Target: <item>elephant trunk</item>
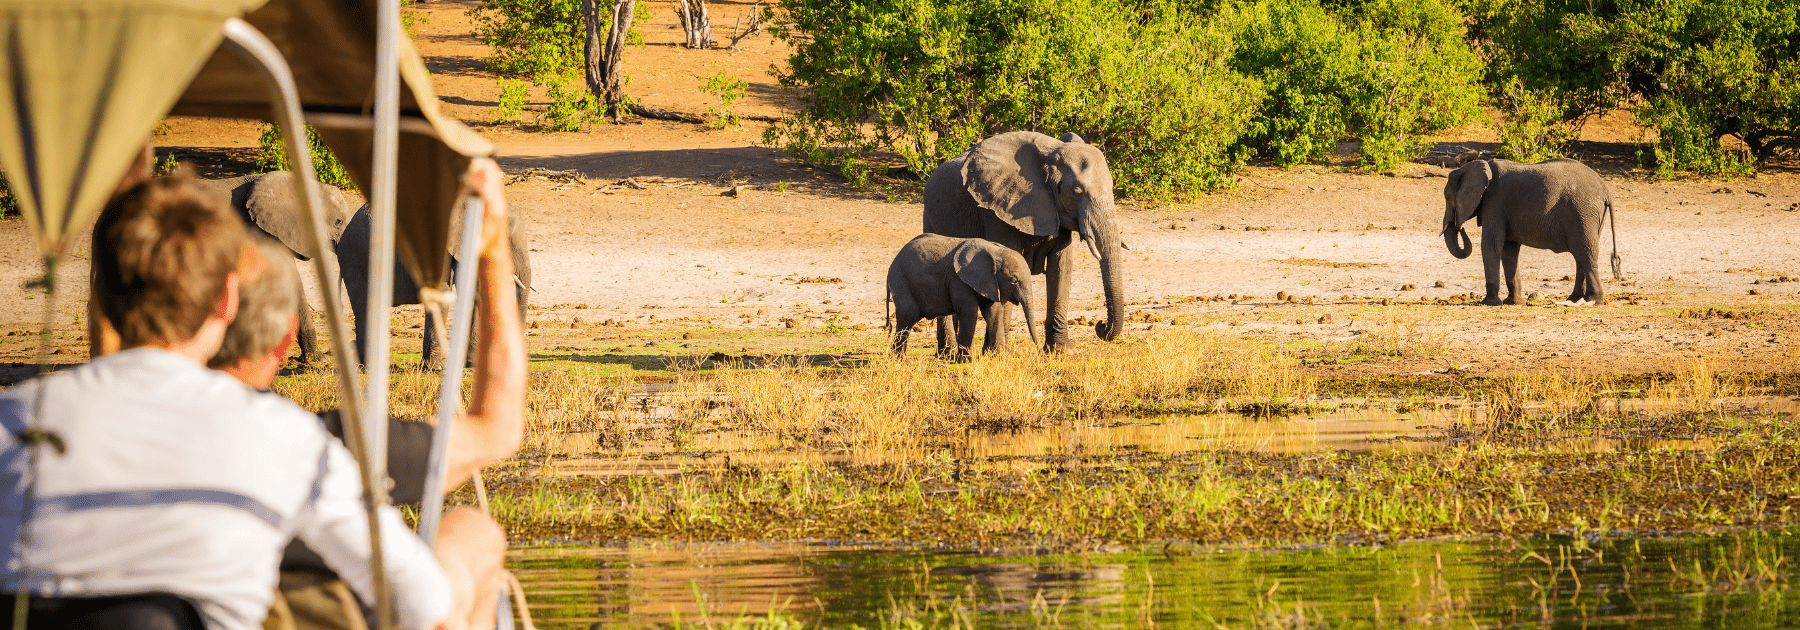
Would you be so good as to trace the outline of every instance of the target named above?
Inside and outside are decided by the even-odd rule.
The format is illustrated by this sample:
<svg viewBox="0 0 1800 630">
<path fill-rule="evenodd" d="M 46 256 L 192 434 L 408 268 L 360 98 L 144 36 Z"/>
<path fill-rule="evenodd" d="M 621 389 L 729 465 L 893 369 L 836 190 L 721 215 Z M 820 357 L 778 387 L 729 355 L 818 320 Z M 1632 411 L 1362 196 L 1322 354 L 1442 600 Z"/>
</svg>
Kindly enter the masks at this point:
<svg viewBox="0 0 1800 630">
<path fill-rule="evenodd" d="M 1472 244 L 1465 229 L 1459 226 L 1452 227 L 1448 225 L 1444 228 L 1443 235 L 1447 247 L 1452 255 L 1458 259 L 1466 259 L 1472 252 Z M 1458 241 L 1460 236 L 1460 244 Z"/>
<path fill-rule="evenodd" d="M 1088 224 L 1089 232 L 1083 236 L 1091 239 L 1099 255 L 1107 312 L 1107 320 L 1095 324 L 1094 330 L 1101 339 L 1109 341 L 1116 340 L 1122 331 L 1126 317 L 1125 304 L 1126 289 L 1124 275 L 1124 257 L 1121 253 L 1123 242 L 1113 215 L 1111 204 L 1105 203 L 1104 210 L 1090 213 Z"/>
<path fill-rule="evenodd" d="M 1035 349 L 1042 350 L 1043 346 L 1037 331 L 1035 323 L 1035 311 L 1032 298 L 1028 295 L 1020 295 L 1020 303 L 1028 333 Z"/>
</svg>

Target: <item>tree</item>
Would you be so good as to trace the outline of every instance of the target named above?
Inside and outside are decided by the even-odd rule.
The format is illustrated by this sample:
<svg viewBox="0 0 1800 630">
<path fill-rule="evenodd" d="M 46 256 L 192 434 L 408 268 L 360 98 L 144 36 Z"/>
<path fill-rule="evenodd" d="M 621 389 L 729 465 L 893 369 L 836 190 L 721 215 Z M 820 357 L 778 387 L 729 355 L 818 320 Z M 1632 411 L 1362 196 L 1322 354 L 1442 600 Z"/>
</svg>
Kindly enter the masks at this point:
<svg viewBox="0 0 1800 630">
<path fill-rule="evenodd" d="M 707 0 L 674 0 L 675 5 L 686 40 L 685 45 L 690 48 L 697 49 L 711 48 L 713 44 Z"/>
<path fill-rule="evenodd" d="M 585 62 L 587 87 L 606 107 L 605 115 L 616 123 L 620 121 L 622 112 L 629 108 L 623 90 L 621 70 L 622 54 L 635 9 L 635 0 L 615 0 L 612 7 L 611 26 L 603 45 L 600 36 L 602 22 L 599 12 L 599 0 L 581 0 L 586 25 Z"/>
</svg>

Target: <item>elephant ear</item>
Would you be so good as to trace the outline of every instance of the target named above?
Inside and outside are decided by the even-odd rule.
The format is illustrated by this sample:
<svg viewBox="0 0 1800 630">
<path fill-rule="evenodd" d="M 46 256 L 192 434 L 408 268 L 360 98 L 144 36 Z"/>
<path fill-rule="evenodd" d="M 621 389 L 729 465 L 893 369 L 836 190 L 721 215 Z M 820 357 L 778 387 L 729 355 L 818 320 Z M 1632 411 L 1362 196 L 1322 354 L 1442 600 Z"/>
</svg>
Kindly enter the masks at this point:
<svg viewBox="0 0 1800 630">
<path fill-rule="evenodd" d="M 1025 234 L 1048 237 L 1056 235 L 1061 223 L 1057 204 L 1052 190 L 1053 176 L 1045 157 L 1062 143 L 1043 134 L 1022 131 L 1005 133 L 986 139 L 971 148 L 963 166 L 963 181 L 967 190 L 980 206 L 993 212 L 1002 220 Z"/>
<path fill-rule="evenodd" d="M 250 184 L 250 189 L 243 202 L 244 213 L 250 222 L 285 245 L 304 261 L 319 254 L 307 234 L 304 222 L 310 220 L 295 194 L 293 174 L 285 171 L 276 171 L 264 175 Z M 335 187 L 321 183 L 315 185 L 315 192 L 326 213 L 327 236 L 333 242 L 340 236 L 351 215 L 341 192 Z"/>
<path fill-rule="evenodd" d="M 1003 300 L 996 270 L 996 262 L 991 252 L 978 241 L 972 239 L 959 245 L 951 252 L 953 268 L 959 279 L 987 299 L 998 302 Z"/>
<path fill-rule="evenodd" d="M 1463 166 L 1454 174 L 1460 177 L 1455 195 L 1457 203 L 1457 213 L 1456 224 L 1460 225 L 1478 214 L 1482 198 L 1493 176 L 1492 166 L 1488 160 L 1480 160 Z"/>
</svg>

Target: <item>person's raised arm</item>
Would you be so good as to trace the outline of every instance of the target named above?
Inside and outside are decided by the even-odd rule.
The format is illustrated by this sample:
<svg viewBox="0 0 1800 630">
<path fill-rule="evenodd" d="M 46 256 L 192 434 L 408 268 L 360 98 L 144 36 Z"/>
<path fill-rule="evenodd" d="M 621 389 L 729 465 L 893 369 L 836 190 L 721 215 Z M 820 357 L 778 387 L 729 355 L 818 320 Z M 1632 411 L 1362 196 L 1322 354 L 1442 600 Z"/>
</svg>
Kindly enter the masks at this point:
<svg viewBox="0 0 1800 630">
<path fill-rule="evenodd" d="M 522 442 L 526 385 L 526 351 L 515 280 L 502 171 L 491 159 L 479 158 L 472 162 L 464 183 L 484 201 L 477 283 L 479 340 L 475 353 L 472 397 L 466 415 L 458 420 L 450 438 L 445 490 L 458 487 L 486 465 L 513 455 Z"/>
</svg>

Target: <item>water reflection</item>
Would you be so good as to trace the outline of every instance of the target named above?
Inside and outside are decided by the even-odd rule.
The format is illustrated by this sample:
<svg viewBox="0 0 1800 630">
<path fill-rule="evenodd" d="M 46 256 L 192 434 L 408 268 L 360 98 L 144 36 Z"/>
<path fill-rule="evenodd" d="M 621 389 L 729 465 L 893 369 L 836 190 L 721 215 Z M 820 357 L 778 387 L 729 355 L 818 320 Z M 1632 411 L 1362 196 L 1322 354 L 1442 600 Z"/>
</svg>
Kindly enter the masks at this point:
<svg viewBox="0 0 1800 630">
<path fill-rule="evenodd" d="M 1713 536 L 1592 541 L 1561 538 L 1425 541 L 1382 547 L 1342 547 L 1277 551 L 1207 551 L 1196 554 L 1112 553 L 1064 555 L 990 554 L 804 545 L 649 545 L 625 547 L 532 547 L 515 550 L 511 565 L 525 584 L 541 628 L 648 627 L 677 623 L 700 627 L 773 614 L 818 627 L 972 626 L 977 627 L 1376 627 L 1422 624 L 1493 628 L 1517 626 L 1588 628 L 1781 627 L 1800 624 L 1800 602 L 1791 598 L 1787 582 L 1798 539 L 1791 533 L 1746 532 Z"/>
</svg>

